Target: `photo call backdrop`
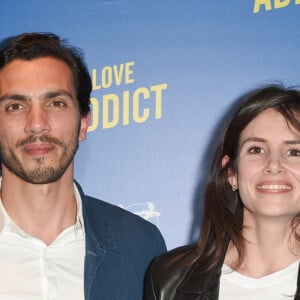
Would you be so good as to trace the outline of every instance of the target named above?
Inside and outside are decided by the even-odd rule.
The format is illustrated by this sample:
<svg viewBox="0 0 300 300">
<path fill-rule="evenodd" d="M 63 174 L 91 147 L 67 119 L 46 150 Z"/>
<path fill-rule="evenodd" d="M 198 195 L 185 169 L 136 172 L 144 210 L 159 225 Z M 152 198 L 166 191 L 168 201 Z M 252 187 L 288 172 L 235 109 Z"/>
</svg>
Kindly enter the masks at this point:
<svg viewBox="0 0 300 300">
<path fill-rule="evenodd" d="M 244 94 L 263 84 L 282 83 L 288 86 L 299 86 L 300 74 L 300 0 L 96 0 L 25 0 L 1 0 L 0 17 L 0 40 L 25 32 L 53 32 L 66 39 L 73 45 L 82 49 L 93 81 L 93 90 L 91 100 L 92 119 L 87 140 L 81 143 L 75 159 L 75 178 L 82 186 L 86 193 L 127 209 L 157 225 L 163 234 L 169 249 L 198 240 L 202 211 L 202 196 L 210 160 L 214 152 L 219 131 L 228 112 Z"/>
</svg>

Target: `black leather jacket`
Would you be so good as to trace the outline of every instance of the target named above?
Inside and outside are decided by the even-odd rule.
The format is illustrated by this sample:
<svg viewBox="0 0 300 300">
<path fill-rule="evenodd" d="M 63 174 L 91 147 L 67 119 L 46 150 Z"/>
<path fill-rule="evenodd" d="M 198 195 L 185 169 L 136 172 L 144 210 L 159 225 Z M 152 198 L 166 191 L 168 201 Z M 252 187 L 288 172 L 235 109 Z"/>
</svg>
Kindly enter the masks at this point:
<svg viewBox="0 0 300 300">
<path fill-rule="evenodd" d="M 185 246 L 175 249 L 160 256 L 153 261 L 147 273 L 144 295 L 144 300 L 218 300 L 219 290 L 219 283 L 223 261 L 220 265 L 203 275 L 201 271 L 203 267 L 197 259 L 198 255 L 195 244 L 190 246 Z M 293 300 L 300 300 L 300 275 L 298 270 L 297 294 Z"/>
</svg>

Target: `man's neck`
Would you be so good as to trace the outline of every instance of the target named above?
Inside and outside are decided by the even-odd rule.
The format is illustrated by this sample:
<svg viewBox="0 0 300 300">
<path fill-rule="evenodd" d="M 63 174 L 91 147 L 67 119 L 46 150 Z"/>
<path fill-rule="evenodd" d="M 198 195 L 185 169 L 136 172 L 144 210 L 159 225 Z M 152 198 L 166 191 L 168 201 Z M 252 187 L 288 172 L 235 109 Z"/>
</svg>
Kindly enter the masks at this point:
<svg viewBox="0 0 300 300">
<path fill-rule="evenodd" d="M 76 212 L 77 208 L 73 184 L 73 178 L 66 173 L 56 182 L 48 184 L 31 184 L 11 173 L 3 172 L 3 176 L 1 188 L 1 200 L 5 209 L 12 220 L 21 229 L 33 236 L 42 240 L 48 245 L 65 229 L 75 224 L 76 220 Z"/>
</svg>

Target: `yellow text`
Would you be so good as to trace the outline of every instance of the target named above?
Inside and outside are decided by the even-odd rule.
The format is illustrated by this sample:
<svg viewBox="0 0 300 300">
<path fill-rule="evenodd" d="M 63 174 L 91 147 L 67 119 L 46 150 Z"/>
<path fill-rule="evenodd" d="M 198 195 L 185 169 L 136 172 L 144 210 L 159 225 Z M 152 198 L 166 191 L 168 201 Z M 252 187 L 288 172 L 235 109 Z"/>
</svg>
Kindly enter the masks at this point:
<svg viewBox="0 0 300 300">
<path fill-rule="evenodd" d="M 99 72 L 96 68 L 92 70 L 92 89 L 95 90 L 99 90 L 103 88 L 104 89 L 112 87 L 113 85 L 118 86 L 122 84 L 127 84 L 134 83 L 134 78 L 132 78 L 133 74 L 133 69 L 134 63 L 132 60 L 131 62 L 123 63 L 118 65 L 108 66 L 103 67 Z"/>
<path fill-rule="evenodd" d="M 101 123 L 101 127 L 104 129 L 112 128 L 120 124 L 124 126 L 128 125 L 131 122 L 140 123 L 144 123 L 152 116 L 156 119 L 162 119 L 162 105 L 163 91 L 167 89 L 167 83 L 162 83 L 164 84 L 153 85 L 148 88 L 146 87 L 142 87 L 138 88 L 133 91 L 126 90 L 120 95 L 113 93 L 103 95 L 101 105 L 99 105 L 99 101 L 96 97 L 91 98 L 92 110 L 92 122 L 87 131 L 94 131 L 99 125 L 99 116 L 101 115 L 102 118 Z M 102 111 L 99 110 L 101 106 Z"/>
<path fill-rule="evenodd" d="M 274 9 L 278 9 L 283 8 L 293 3 L 296 5 L 298 5 L 300 4 L 300 0 L 255 0 L 253 12 L 256 13 L 260 12 L 261 8 L 262 8 L 267 11 L 270 10 Z"/>
</svg>

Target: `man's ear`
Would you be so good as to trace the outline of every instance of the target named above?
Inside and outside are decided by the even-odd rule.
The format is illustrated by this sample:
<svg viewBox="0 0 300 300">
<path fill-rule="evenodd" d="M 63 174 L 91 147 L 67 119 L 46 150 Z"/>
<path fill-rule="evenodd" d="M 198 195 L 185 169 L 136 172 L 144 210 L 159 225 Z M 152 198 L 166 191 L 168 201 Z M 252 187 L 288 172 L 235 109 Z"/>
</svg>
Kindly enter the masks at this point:
<svg viewBox="0 0 300 300">
<path fill-rule="evenodd" d="M 90 111 L 86 116 L 82 116 L 81 119 L 81 123 L 79 135 L 79 141 L 82 141 L 86 139 L 87 134 L 87 130 L 90 124 L 91 118 L 91 116 Z"/>
<path fill-rule="evenodd" d="M 237 176 L 233 169 L 232 168 L 228 168 L 227 179 L 228 182 L 231 186 L 233 191 L 236 191 L 234 190 L 238 189 Z M 225 155 L 222 159 L 222 168 L 226 168 L 224 167 L 229 163 L 230 159 L 231 158 L 227 155 Z"/>
</svg>

